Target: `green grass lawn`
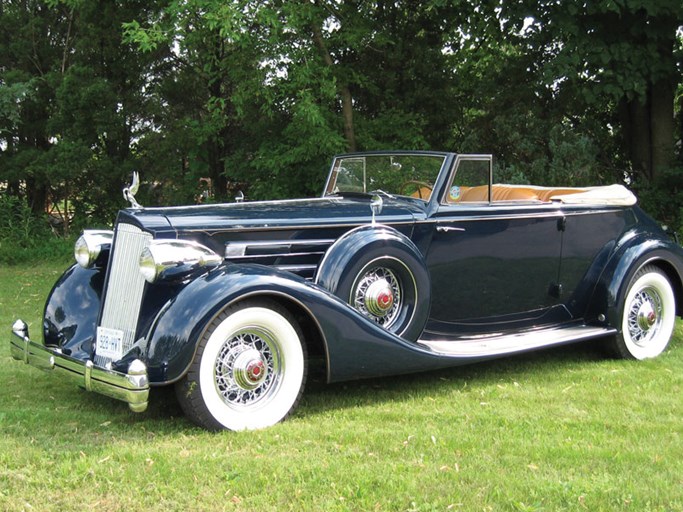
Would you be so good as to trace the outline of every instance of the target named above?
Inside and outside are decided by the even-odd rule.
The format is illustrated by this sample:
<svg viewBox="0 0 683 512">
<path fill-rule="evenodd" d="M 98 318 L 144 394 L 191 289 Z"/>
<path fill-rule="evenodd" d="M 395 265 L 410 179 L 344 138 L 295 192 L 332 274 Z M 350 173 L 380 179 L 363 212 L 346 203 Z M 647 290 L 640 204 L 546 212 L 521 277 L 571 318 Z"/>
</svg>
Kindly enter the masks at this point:
<svg viewBox="0 0 683 512">
<path fill-rule="evenodd" d="M 0 267 L 0 325 L 4 331 L 0 362 L 0 510 L 153 510 L 326 510 L 414 511 L 579 510 L 683 510 L 683 329 L 680 321 L 670 349 L 657 360 L 638 362 L 605 360 L 595 346 L 584 344 L 438 372 L 333 385 L 311 382 L 293 418 L 265 431 L 208 433 L 186 421 L 169 393 L 157 392 L 147 413 L 131 414 L 125 404 L 83 391 L 50 375 L 11 359 L 7 342 L 12 321 L 19 316 L 28 322 L 33 336 L 39 339 L 43 301 L 62 269 L 58 265 Z"/>
</svg>

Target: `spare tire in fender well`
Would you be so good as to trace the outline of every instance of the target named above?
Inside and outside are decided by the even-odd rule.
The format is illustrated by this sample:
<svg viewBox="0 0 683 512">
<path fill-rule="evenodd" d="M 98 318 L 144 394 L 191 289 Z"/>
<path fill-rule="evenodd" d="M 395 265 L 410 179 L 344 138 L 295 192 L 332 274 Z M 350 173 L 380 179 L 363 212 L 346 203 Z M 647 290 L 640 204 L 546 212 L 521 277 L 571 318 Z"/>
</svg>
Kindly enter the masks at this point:
<svg viewBox="0 0 683 512">
<path fill-rule="evenodd" d="M 380 225 L 365 225 L 350 231 L 342 236 L 328 249 L 316 273 L 315 282 L 351 305 L 370 320 L 377 323 L 393 333 L 411 341 L 416 341 L 423 330 L 428 318 L 431 298 L 430 276 L 422 254 L 411 240 L 391 227 Z"/>
</svg>

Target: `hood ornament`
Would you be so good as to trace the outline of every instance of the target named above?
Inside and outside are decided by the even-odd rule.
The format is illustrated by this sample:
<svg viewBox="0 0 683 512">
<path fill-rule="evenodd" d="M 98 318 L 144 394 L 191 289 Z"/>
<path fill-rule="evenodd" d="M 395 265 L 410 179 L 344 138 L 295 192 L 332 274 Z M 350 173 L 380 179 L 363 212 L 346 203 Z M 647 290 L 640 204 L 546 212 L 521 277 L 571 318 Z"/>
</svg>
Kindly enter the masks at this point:
<svg viewBox="0 0 683 512">
<path fill-rule="evenodd" d="M 123 192 L 123 198 L 130 202 L 132 208 L 143 208 L 136 200 L 134 196 L 138 191 L 139 187 L 139 176 L 138 172 L 134 171 L 132 177 L 132 182 L 128 187 L 124 187 Z"/>
</svg>

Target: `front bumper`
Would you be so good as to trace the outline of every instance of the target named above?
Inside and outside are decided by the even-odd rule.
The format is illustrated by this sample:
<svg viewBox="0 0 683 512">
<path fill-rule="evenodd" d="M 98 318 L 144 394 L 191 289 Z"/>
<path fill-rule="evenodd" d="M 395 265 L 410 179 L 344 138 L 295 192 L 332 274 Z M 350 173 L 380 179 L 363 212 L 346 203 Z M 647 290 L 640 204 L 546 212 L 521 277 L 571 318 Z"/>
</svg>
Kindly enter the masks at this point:
<svg viewBox="0 0 683 512">
<path fill-rule="evenodd" d="M 56 347 L 47 347 L 30 340 L 27 325 L 22 320 L 17 320 L 12 327 L 14 336 L 10 341 L 10 351 L 13 358 L 44 370 L 54 370 L 82 386 L 88 391 L 92 391 L 109 397 L 127 402 L 132 412 L 142 412 L 147 409 L 149 394 L 149 385 L 146 366 L 143 362 L 137 359 L 130 364 L 127 373 L 119 372 L 96 366 L 90 360 L 82 361 L 64 354 Z"/>
</svg>

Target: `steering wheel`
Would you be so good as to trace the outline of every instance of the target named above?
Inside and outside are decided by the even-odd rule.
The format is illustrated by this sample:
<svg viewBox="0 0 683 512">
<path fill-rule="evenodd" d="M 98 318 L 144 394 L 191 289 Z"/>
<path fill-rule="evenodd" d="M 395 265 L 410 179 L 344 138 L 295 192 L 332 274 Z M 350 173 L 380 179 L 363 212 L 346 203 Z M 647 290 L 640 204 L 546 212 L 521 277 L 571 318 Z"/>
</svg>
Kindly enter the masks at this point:
<svg viewBox="0 0 683 512">
<path fill-rule="evenodd" d="M 409 180 L 402 183 L 399 188 L 399 195 L 409 195 L 406 194 L 408 187 L 412 185 L 416 185 L 417 189 L 410 195 L 417 198 L 422 199 L 428 199 L 432 192 L 432 185 L 426 182 L 415 180 Z"/>
</svg>

